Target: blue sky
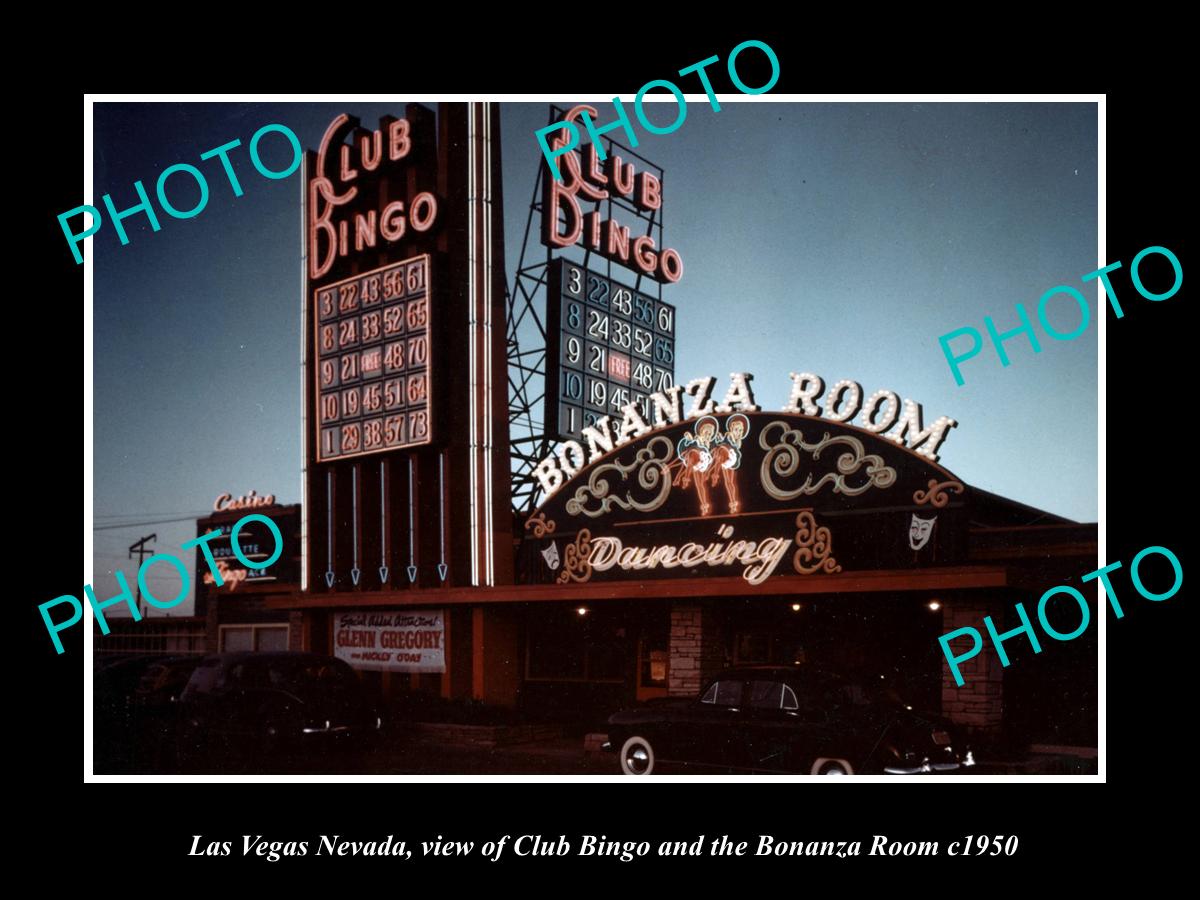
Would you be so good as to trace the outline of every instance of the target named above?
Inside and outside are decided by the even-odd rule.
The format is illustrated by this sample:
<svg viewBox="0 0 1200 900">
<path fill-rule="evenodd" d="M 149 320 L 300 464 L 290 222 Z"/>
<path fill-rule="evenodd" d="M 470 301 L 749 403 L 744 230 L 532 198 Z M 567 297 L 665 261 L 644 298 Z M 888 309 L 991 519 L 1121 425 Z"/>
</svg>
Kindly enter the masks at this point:
<svg viewBox="0 0 1200 900">
<path fill-rule="evenodd" d="M 1080 521 L 1096 521 L 1097 308 L 1094 282 L 1084 290 L 1079 277 L 1107 261 L 1096 258 L 1096 112 L 1094 104 L 827 104 L 747 103 L 731 98 L 715 113 L 705 101 L 693 102 L 679 131 L 658 137 L 639 130 L 638 152 L 663 167 L 666 239 L 684 259 L 685 276 L 663 296 L 678 307 L 677 378 L 717 375 L 721 387 L 729 371 L 753 371 L 757 401 L 768 410 L 785 404 L 792 370 L 858 381 L 866 394 L 883 387 L 923 403 L 926 420 L 947 414 L 959 422 L 942 447 L 941 462 L 967 483 Z M 220 492 L 274 494 L 282 502 L 299 502 L 301 371 L 300 174 L 272 182 L 255 172 L 244 146 L 261 125 L 282 122 L 313 148 L 333 115 L 350 111 L 371 128 L 384 113 L 403 115 L 404 100 L 392 104 L 96 104 L 94 118 L 96 201 L 110 191 L 118 209 L 137 203 L 132 183 L 140 178 L 150 193 L 161 170 L 180 161 L 199 166 L 210 178 L 208 207 L 190 220 L 162 219 L 157 233 L 140 214 L 124 220 L 132 243 L 121 247 L 110 225 L 88 242 L 94 256 L 95 524 L 151 523 L 96 530 L 95 585 L 100 599 L 117 593 L 112 568 L 134 574 L 126 549 L 138 536 L 158 532 L 157 550 L 176 553 Z M 1018 301 L 1034 316 L 1039 296 L 1059 283 L 1079 287 L 1091 303 L 1092 323 L 1079 339 L 1060 343 L 1039 332 L 1040 355 L 1021 337 L 1006 343 L 1012 365 L 1004 369 L 990 347 L 964 366 L 965 386 L 957 386 L 936 342 L 939 335 L 993 317 L 1001 331 L 1016 326 Z M 540 153 L 532 132 L 546 122 L 546 102 L 502 105 L 506 245 L 511 286 Z M 201 163 L 199 153 L 236 138 L 244 145 L 230 154 L 245 194 L 234 198 L 215 160 Z M 267 163 L 281 169 L 290 158 L 283 140 L 263 144 Z M 150 579 L 168 597 L 178 592 L 178 580 L 164 565 Z M 187 177 L 173 176 L 170 195 L 178 207 L 188 208 Z M 1079 321 L 1066 301 L 1050 317 L 1065 332 Z M 190 613 L 191 597 L 172 613 Z"/>
</svg>

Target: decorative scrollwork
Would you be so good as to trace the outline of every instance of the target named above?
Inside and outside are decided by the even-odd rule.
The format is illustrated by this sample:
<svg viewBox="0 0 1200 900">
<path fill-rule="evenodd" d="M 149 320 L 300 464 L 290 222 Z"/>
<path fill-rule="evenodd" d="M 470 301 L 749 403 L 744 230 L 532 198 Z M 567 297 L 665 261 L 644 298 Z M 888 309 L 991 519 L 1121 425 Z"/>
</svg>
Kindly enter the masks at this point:
<svg viewBox="0 0 1200 900">
<path fill-rule="evenodd" d="M 842 567 L 832 555 L 832 537 L 829 527 L 818 525 L 811 510 L 801 510 L 795 522 L 798 527 L 794 540 L 798 548 L 793 557 L 794 568 L 800 574 L 812 574 L 820 572 L 832 574 L 842 571 Z"/>
<path fill-rule="evenodd" d="M 565 584 L 570 581 L 585 582 L 589 580 L 592 574 L 591 558 L 592 550 L 591 532 L 585 528 L 579 531 L 574 542 L 565 546 L 563 566 L 557 578 L 558 583 Z"/>
<path fill-rule="evenodd" d="M 953 481 L 939 482 L 935 479 L 929 479 L 927 490 L 915 490 L 913 497 L 913 502 L 918 505 L 930 505 L 936 508 L 945 508 L 950 501 L 949 492 L 960 494 L 964 493 L 965 488 L 961 482 Z"/>
<path fill-rule="evenodd" d="M 548 534 L 552 534 L 556 529 L 556 524 L 554 520 L 546 520 L 544 512 L 539 511 L 528 518 L 523 526 L 527 530 L 532 529 L 534 538 L 541 538 Z"/>
<path fill-rule="evenodd" d="M 593 518 L 606 514 L 615 506 L 625 510 L 635 509 L 644 512 L 656 510 L 663 505 L 670 493 L 673 484 L 668 472 L 668 464 L 674 453 L 673 444 L 665 437 L 660 435 L 651 439 L 643 448 L 639 449 L 631 463 L 623 463 L 617 459 L 596 467 L 591 473 L 586 484 L 579 487 L 565 505 L 567 513 L 573 516 L 582 515 Z M 652 493 L 648 499 L 634 499 L 632 486 Z M 612 492 L 625 485 L 632 485 L 622 496 Z M 588 501 L 597 501 L 599 506 L 588 508 Z"/>
<path fill-rule="evenodd" d="M 896 470 L 886 464 L 881 456 L 867 453 L 864 444 L 857 438 L 851 435 L 832 437 L 826 432 L 821 440 L 812 444 L 806 442 L 800 429 L 788 428 L 788 423 L 776 420 L 763 427 L 759 437 L 759 444 L 766 451 L 760 467 L 760 478 L 763 489 L 773 498 L 787 502 L 800 496 L 816 494 L 826 483 L 832 483 L 834 492 L 856 497 L 873 487 L 888 488 L 897 480 Z M 776 484 L 773 475 L 785 480 L 798 473 L 801 463 L 801 450 L 808 452 L 814 461 L 819 459 L 823 450 L 838 445 L 850 448 L 838 456 L 835 466 L 837 472 L 827 472 L 814 483 L 810 472 L 799 487 L 789 489 Z M 861 471 L 865 474 L 867 481 L 853 485 L 847 478 Z M 773 442 L 772 435 L 777 429 L 782 431 Z"/>
</svg>

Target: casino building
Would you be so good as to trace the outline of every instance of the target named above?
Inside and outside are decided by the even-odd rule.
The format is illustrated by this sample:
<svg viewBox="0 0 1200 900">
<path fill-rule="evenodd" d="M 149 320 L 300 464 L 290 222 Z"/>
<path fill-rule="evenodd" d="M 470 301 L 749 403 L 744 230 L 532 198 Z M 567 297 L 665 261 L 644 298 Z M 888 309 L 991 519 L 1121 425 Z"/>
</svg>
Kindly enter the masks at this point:
<svg viewBox="0 0 1200 900">
<path fill-rule="evenodd" d="M 268 601 L 288 599 L 299 587 L 301 505 L 278 505 L 273 495 L 259 495 L 254 490 L 237 498 L 227 493 L 219 495 L 214 502 L 212 514 L 197 521 L 197 537 L 219 530 L 220 535 L 208 542 L 222 580 L 219 586 L 206 561 L 198 553 L 194 614 L 205 623 L 206 644 L 210 652 L 268 651 L 300 649 L 300 632 L 290 635 L 290 619 L 286 610 L 269 607 Z M 284 543 L 280 558 L 268 568 L 246 567 L 234 554 L 230 538 L 234 524 L 249 512 L 268 516 L 280 530 Z M 250 520 L 239 532 L 238 543 L 243 555 L 252 562 L 267 560 L 274 551 L 274 539 L 264 523 Z"/>
<path fill-rule="evenodd" d="M 442 103 L 437 112 L 415 104 L 371 129 L 341 114 L 306 159 L 304 479 L 299 587 L 262 604 L 291 627 L 290 645 L 340 656 L 390 703 L 419 697 L 593 728 L 618 706 L 658 697 L 695 694 L 708 676 L 727 664 L 776 663 L 828 667 L 882 679 L 919 703 L 988 736 L 1070 743 L 1095 741 L 1096 629 L 1035 659 L 1026 641 L 1008 641 L 1009 669 L 989 650 L 962 665 L 965 684 L 957 687 L 942 657 L 937 636 L 990 615 L 1007 631 L 1016 601 L 1035 604 L 1042 591 L 1096 568 L 1097 529 L 976 489 L 939 464 L 938 450 L 955 424 L 945 417 L 925 423 L 920 405 L 884 389 L 865 397 L 861 385 L 800 372 L 675 380 L 675 316 L 687 314 L 685 257 L 663 241 L 664 177 L 651 162 L 607 139 L 603 156 L 589 144 L 561 157 L 563 182 L 540 170 L 519 270 L 510 287 L 505 278 L 498 107 L 487 103 Z M 579 114 L 552 109 L 550 122 Z"/>
</svg>

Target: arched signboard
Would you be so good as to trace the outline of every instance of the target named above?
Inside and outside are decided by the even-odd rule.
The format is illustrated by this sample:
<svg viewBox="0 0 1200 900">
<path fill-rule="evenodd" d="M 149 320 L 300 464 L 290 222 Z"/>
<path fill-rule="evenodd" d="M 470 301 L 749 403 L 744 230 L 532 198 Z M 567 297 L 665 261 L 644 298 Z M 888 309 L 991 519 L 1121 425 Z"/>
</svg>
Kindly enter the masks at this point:
<svg viewBox="0 0 1200 900">
<path fill-rule="evenodd" d="M 964 563 L 966 552 L 966 488 L 956 477 L 927 458 L 867 430 L 801 414 L 774 412 L 736 412 L 710 415 L 655 429 L 593 461 L 564 484 L 527 519 L 519 569 L 532 583 L 569 583 L 736 575 L 755 585 L 779 575 L 819 575 L 862 570 L 911 568 Z"/>
</svg>

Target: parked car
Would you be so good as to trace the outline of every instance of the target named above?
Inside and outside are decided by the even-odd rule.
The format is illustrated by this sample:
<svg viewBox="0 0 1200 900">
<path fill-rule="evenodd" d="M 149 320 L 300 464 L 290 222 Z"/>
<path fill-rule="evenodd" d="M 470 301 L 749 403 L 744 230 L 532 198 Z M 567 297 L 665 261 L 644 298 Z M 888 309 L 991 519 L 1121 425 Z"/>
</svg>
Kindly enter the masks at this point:
<svg viewBox="0 0 1200 900">
<path fill-rule="evenodd" d="M 602 748 L 618 754 L 621 770 L 628 775 L 650 775 L 665 761 L 753 771 L 830 775 L 873 773 L 909 774 L 952 771 L 975 764 L 971 753 L 953 724 L 939 717 L 918 713 L 867 681 L 809 669 L 765 666 L 725 670 L 705 685 L 697 698 L 667 699 L 614 713 L 608 720 L 608 740 Z"/>
<path fill-rule="evenodd" d="M 162 654 L 140 654 L 101 660 L 96 663 L 93 680 L 93 702 L 96 712 L 122 716 L 132 709 L 134 694 L 148 668 L 167 657 Z"/>
<path fill-rule="evenodd" d="M 349 741 L 361 744 L 372 739 L 383 723 L 351 667 L 339 659 L 307 653 L 250 652 L 213 655 L 203 658 L 191 676 L 181 696 L 177 748 L 179 765 L 186 769 L 216 769 L 233 760 L 276 768 L 293 758 Z"/>
<path fill-rule="evenodd" d="M 167 657 L 156 660 L 146 667 L 132 695 L 132 705 L 135 727 L 131 734 L 138 744 L 136 756 L 142 761 L 142 771 L 171 771 L 174 767 L 180 696 L 202 658 L 197 655 Z"/>
<path fill-rule="evenodd" d="M 160 654 L 140 654 L 96 660 L 93 682 L 93 748 L 96 771 L 103 773 L 120 773 L 138 771 L 141 765 L 137 735 L 137 708 L 135 702 L 136 690 L 147 670 L 165 657 Z"/>
</svg>

